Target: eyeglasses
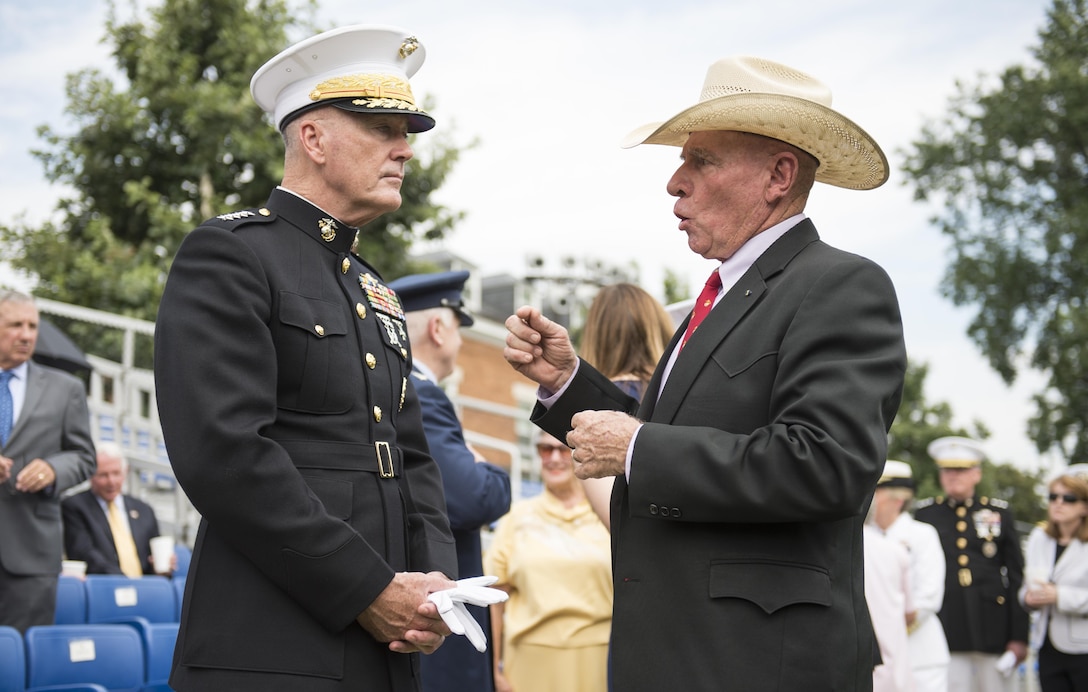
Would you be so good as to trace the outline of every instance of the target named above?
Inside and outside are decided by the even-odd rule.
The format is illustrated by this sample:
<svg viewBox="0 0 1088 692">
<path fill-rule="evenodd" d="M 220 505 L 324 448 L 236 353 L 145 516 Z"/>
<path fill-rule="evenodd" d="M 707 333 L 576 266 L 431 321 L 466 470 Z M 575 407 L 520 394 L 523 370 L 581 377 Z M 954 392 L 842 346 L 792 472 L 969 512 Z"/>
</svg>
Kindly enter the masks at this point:
<svg viewBox="0 0 1088 692">
<path fill-rule="evenodd" d="M 1049 493 L 1048 498 L 1049 502 L 1055 502 L 1059 500 L 1066 504 L 1074 504 L 1082 501 L 1082 499 L 1073 494 L 1065 494 Z"/>
<path fill-rule="evenodd" d="M 537 452 L 540 456 L 545 457 L 549 456 L 556 452 L 562 454 L 571 452 L 570 448 L 564 445 L 549 444 L 545 443 L 540 443 L 536 445 Z"/>
</svg>

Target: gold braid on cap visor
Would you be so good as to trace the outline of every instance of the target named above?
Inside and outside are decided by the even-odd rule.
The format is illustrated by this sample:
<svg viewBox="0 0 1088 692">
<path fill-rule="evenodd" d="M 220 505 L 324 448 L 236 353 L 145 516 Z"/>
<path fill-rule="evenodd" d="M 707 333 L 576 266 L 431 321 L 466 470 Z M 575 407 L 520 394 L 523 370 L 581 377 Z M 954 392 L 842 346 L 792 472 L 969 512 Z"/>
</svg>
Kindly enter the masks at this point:
<svg viewBox="0 0 1088 692">
<path fill-rule="evenodd" d="M 354 105 L 365 105 L 369 107 L 393 108 L 418 112 L 423 112 L 415 104 L 411 88 L 406 80 L 390 75 L 365 73 L 338 77 L 326 80 L 316 85 L 309 95 L 310 99 L 315 102 L 328 99 L 355 98 Z"/>
</svg>

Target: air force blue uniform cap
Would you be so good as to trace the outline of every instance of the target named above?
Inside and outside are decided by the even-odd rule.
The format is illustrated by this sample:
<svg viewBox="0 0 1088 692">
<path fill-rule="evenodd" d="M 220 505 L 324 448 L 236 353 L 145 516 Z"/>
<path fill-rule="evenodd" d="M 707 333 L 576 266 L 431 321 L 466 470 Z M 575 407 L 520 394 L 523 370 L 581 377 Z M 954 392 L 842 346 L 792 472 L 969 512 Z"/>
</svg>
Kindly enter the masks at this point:
<svg viewBox="0 0 1088 692">
<path fill-rule="evenodd" d="M 473 317 L 465 307 L 462 292 L 470 272 L 462 270 L 447 272 L 409 275 L 397 279 L 389 283 L 389 287 L 394 290 L 400 299 L 404 312 L 412 312 L 437 307 L 448 307 L 456 313 L 462 326 L 471 326 L 474 322 Z"/>
</svg>

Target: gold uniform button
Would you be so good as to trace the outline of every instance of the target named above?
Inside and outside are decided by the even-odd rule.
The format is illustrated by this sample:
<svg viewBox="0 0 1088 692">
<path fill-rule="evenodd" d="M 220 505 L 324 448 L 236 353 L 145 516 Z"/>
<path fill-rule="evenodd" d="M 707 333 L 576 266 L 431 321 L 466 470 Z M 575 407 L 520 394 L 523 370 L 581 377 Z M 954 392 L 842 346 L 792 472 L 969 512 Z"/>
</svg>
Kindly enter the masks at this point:
<svg viewBox="0 0 1088 692">
<path fill-rule="evenodd" d="M 347 258 L 343 258 L 341 268 L 342 274 L 346 274 L 350 268 L 350 260 Z"/>
<path fill-rule="evenodd" d="M 365 319 L 366 315 L 366 307 L 362 303 L 358 303 L 355 305 L 357 314 L 360 319 Z"/>
<path fill-rule="evenodd" d="M 956 544 L 957 548 L 962 549 L 966 547 L 967 543 L 967 539 L 963 537 L 957 538 Z"/>
<path fill-rule="evenodd" d="M 375 421 L 380 423 L 382 419 L 382 409 L 378 406 L 374 406 L 373 413 Z"/>
<path fill-rule="evenodd" d="M 408 355 L 408 350 L 402 347 L 401 349 L 401 353 L 403 358 L 407 359 Z"/>
<path fill-rule="evenodd" d="M 316 334 L 320 336 L 324 336 L 325 332 L 325 330 L 323 326 L 319 324 L 317 324 L 314 328 Z"/>
<path fill-rule="evenodd" d="M 258 211 L 259 214 L 266 217 L 271 215 L 271 211 L 266 208 L 260 208 Z"/>
<path fill-rule="evenodd" d="M 996 600 L 997 604 L 1002 605 L 1004 604 L 1006 600 L 1004 596 L 997 596 Z"/>
<path fill-rule="evenodd" d="M 956 525 L 956 531 L 962 533 L 966 531 L 967 525 L 965 521 L 959 521 Z"/>
<path fill-rule="evenodd" d="M 962 567 L 966 567 L 969 561 L 969 557 L 965 555 L 960 555 L 958 558 L 958 564 Z"/>
<path fill-rule="evenodd" d="M 370 369 L 374 369 L 376 367 L 377 361 L 376 357 L 371 353 L 367 353 L 365 356 L 365 360 L 366 364 Z"/>
<path fill-rule="evenodd" d="M 965 517 L 966 515 L 966 508 L 963 506 L 961 506 L 956 509 L 956 515 L 961 518 Z"/>
</svg>

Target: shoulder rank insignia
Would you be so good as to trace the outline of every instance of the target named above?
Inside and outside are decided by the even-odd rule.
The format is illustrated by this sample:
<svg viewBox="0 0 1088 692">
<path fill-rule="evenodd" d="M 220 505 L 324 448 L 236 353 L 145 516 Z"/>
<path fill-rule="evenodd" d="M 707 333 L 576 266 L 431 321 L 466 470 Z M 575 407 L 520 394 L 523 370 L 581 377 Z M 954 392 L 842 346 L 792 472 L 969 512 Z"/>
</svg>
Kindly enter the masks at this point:
<svg viewBox="0 0 1088 692">
<path fill-rule="evenodd" d="M 923 508 L 928 507 L 934 504 L 935 500 L 933 497 L 929 498 L 918 500 L 912 505 L 915 510 Z"/>
<path fill-rule="evenodd" d="M 267 222 L 273 220 L 275 214 L 268 209 L 263 207 L 258 209 L 248 209 L 225 213 L 213 217 L 204 223 L 230 229 L 252 222 Z"/>
</svg>

